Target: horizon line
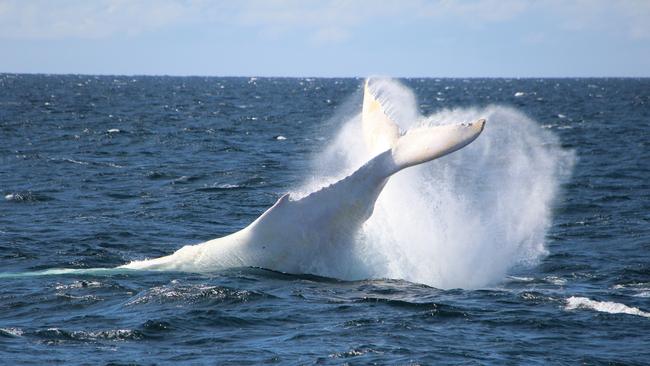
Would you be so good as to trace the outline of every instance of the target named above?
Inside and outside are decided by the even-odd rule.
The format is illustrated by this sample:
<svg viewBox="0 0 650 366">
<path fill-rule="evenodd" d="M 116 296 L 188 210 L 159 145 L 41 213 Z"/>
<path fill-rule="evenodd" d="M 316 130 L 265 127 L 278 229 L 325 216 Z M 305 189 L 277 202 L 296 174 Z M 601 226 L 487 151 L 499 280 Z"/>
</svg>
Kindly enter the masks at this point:
<svg viewBox="0 0 650 366">
<path fill-rule="evenodd" d="M 216 75 L 194 74 L 149 74 L 135 73 L 131 74 L 109 73 L 86 73 L 56 72 L 20 72 L 0 71 L 0 75 L 31 75 L 54 76 L 105 76 L 128 77 L 172 77 L 205 78 L 266 78 L 303 79 L 364 79 L 370 77 L 384 77 L 402 79 L 610 79 L 645 79 L 650 78 L 650 76 L 400 76 L 380 74 L 372 74 L 365 76 L 353 76 L 349 75 L 343 76 L 319 76 L 271 75 Z"/>
</svg>

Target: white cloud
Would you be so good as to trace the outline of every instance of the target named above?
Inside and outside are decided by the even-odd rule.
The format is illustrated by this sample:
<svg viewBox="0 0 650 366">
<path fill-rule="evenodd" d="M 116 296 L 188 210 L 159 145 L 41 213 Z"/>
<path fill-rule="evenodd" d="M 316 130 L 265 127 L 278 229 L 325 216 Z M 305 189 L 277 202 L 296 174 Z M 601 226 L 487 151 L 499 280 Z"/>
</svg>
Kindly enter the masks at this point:
<svg viewBox="0 0 650 366">
<path fill-rule="evenodd" d="M 90 38 L 99 38 L 108 37 L 116 34 L 135 35 L 148 31 L 159 29 L 192 17 L 193 8 L 181 2 L 173 0 L 153 1 L 149 0 L 133 1 L 120 0 L 76 1 L 67 0 L 57 1 L 29 0 L 24 1 L 16 0 L 5 0 L 0 3 L 0 38 L 29 39 Z"/>
<path fill-rule="evenodd" d="M 621 35 L 626 38 L 635 40 L 644 39 L 650 39 L 650 1 L 644 0 L 620 0 L 616 1 L 604 0 L 576 0 L 572 1 L 554 0 L 547 0 L 543 3 L 546 11 L 556 16 L 562 29 L 574 32 L 597 32 L 607 34 Z"/>
<path fill-rule="evenodd" d="M 307 1 L 293 0 L 253 0 L 231 1 L 185 0 L 97 0 L 93 1 L 73 0 L 48 1 L 44 0 L 0 0 L 0 38 L 28 39 L 103 38 L 119 35 L 137 35 L 183 25 L 199 25 L 207 27 L 242 27 L 255 30 L 264 37 L 280 38 L 287 34 L 298 34 L 308 40 L 319 42 L 344 42 L 353 38 L 356 30 L 369 25 L 380 27 L 387 23 L 402 24 L 407 28 L 409 23 L 424 20 L 458 23 L 461 28 L 509 22 L 525 17 L 529 18 L 545 14 L 556 18 L 558 27 L 571 32 L 593 31 L 611 33 L 621 32 L 630 39 L 650 39 L 650 1 L 634 0 L 607 1 L 603 0 L 577 0 L 571 1 L 549 0 L 534 1 L 512 0 L 469 0 L 463 1 L 441 0 L 387 0 L 383 1 L 363 0 L 352 1 L 336 0 Z"/>
<path fill-rule="evenodd" d="M 621 9 L 625 17 L 629 20 L 628 27 L 628 32 L 633 38 L 640 39 L 650 39 L 650 1 L 640 0 L 637 1 L 632 0 L 626 1 L 621 4 Z"/>
</svg>

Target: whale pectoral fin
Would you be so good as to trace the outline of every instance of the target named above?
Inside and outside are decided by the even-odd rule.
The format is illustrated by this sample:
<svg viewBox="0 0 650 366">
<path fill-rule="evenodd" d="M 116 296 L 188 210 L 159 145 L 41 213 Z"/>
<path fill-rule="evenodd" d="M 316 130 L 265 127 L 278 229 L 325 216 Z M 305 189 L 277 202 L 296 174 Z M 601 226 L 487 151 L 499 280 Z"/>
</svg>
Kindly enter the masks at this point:
<svg viewBox="0 0 650 366">
<path fill-rule="evenodd" d="M 393 160 L 398 170 L 432 160 L 443 156 L 458 150 L 467 145 L 477 138 L 482 131 L 486 122 L 486 119 L 480 119 L 472 123 L 426 127 L 422 127 L 411 129 L 403 136 L 399 138 L 392 149 L 392 154 Z"/>
</svg>

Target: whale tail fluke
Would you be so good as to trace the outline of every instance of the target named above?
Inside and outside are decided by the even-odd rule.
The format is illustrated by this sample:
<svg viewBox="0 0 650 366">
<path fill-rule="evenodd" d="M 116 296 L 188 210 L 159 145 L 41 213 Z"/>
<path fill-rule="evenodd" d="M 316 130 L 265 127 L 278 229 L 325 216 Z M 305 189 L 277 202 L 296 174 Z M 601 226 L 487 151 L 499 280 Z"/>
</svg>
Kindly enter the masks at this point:
<svg viewBox="0 0 650 366">
<path fill-rule="evenodd" d="M 372 79 L 367 79 L 364 86 L 364 94 L 362 114 L 362 128 L 366 145 L 372 154 L 378 154 L 390 148 L 396 171 L 435 159 L 456 151 L 469 144 L 479 136 L 485 126 L 486 120 L 482 119 L 469 123 L 447 125 L 415 127 L 402 132 L 396 122 L 391 118 L 385 98 L 381 97 L 381 86 L 373 85 Z"/>
<path fill-rule="evenodd" d="M 386 105 L 382 103 L 379 95 L 381 90 L 375 84 L 371 85 L 371 79 L 366 79 L 364 87 L 364 93 L 362 111 L 362 127 L 365 144 L 372 154 L 375 155 L 385 151 L 393 147 L 401 135 L 400 128 L 386 112 Z"/>
<path fill-rule="evenodd" d="M 400 169 L 426 162 L 443 156 L 458 150 L 467 145 L 477 138 L 484 128 L 486 121 L 485 119 L 480 119 L 475 122 L 455 125 L 446 125 L 431 127 L 421 127 L 408 130 L 403 136 L 399 137 L 392 148 L 392 153 L 393 159 L 396 165 Z"/>
</svg>

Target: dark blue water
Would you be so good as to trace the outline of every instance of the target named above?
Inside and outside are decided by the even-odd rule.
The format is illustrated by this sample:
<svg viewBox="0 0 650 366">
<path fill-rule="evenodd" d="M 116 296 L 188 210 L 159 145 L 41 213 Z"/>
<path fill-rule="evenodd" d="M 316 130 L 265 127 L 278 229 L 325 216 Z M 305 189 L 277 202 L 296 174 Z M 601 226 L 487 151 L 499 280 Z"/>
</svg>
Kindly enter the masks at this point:
<svg viewBox="0 0 650 366">
<path fill-rule="evenodd" d="M 552 226 L 546 236 L 547 256 L 531 266 L 514 268 L 501 281 L 477 290 L 440 289 L 396 279 L 345 281 L 308 275 L 292 275 L 254 268 L 236 268 L 207 274 L 146 272 L 12 276 L 0 278 L 0 359 L 2 364 L 425 364 L 650 364 L 650 79 L 415 79 L 402 81 L 415 91 L 424 115 L 446 108 L 482 107 L 495 104 L 515 107 L 558 136 L 563 148 L 575 150 L 577 161 L 554 206 Z M 304 181 L 312 161 L 336 133 L 336 113 L 359 105 L 362 79 L 311 79 L 8 75 L 0 76 L 0 272 L 17 274 L 55 268 L 115 267 L 133 260 L 167 255 L 185 244 L 200 242 L 231 233 L 247 225 L 288 190 Z"/>
</svg>

